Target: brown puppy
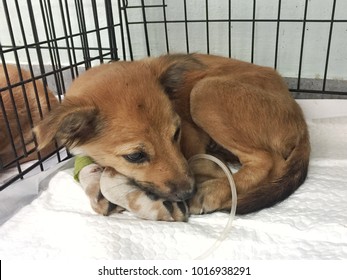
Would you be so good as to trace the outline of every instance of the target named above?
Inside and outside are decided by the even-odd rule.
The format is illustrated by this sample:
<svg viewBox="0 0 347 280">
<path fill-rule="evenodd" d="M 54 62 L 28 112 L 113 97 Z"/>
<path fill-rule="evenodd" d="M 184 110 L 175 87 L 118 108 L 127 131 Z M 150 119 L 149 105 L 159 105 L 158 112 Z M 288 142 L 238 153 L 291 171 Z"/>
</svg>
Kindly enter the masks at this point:
<svg viewBox="0 0 347 280">
<path fill-rule="evenodd" d="M 1 166 L 11 166 L 17 158 L 21 158 L 21 162 L 35 159 L 37 155 L 35 151 L 35 144 L 32 129 L 33 125 L 36 125 L 41 119 L 41 115 L 44 115 L 52 108 L 58 105 L 59 103 L 52 93 L 48 89 L 46 96 L 43 84 L 39 81 L 30 81 L 31 75 L 28 71 L 21 69 L 20 76 L 16 65 L 6 65 L 7 76 L 3 65 L 0 65 L 0 92 L 1 96 L 0 119 L 0 158 Z M 42 151 L 44 155 L 54 150 L 54 146 L 51 144 Z M 19 84 L 24 81 L 24 85 Z"/>
<path fill-rule="evenodd" d="M 289 196 L 304 182 L 307 172 L 310 149 L 307 127 L 301 110 L 290 94 L 282 78 L 272 69 L 222 57 L 195 54 L 191 55 L 170 55 L 133 62 L 118 62 L 99 66 L 89 70 L 78 78 L 71 87 L 64 102 L 34 130 L 41 148 L 45 146 L 55 137 L 70 147 L 90 156 L 101 166 L 114 168 L 120 175 L 129 178 L 128 183 L 156 196 L 172 201 L 189 200 L 190 212 L 196 214 L 231 209 L 230 187 L 225 177 L 213 163 L 200 163 L 193 166 L 195 182 L 187 164 L 187 159 L 198 153 L 211 153 L 228 162 L 240 161 L 241 167 L 234 177 L 238 193 L 238 213 L 247 213 L 271 206 Z"/>
</svg>

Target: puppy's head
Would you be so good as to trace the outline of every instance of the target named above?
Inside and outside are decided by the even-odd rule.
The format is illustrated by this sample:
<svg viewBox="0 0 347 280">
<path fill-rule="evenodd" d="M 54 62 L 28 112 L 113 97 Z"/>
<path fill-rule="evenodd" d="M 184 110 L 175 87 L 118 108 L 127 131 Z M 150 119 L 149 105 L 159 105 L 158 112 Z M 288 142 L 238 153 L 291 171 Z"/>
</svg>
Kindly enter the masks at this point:
<svg viewBox="0 0 347 280">
<path fill-rule="evenodd" d="M 181 122 L 157 77 L 146 63 L 138 62 L 119 62 L 111 64 L 106 64 L 90 69 L 75 80 L 61 105 L 42 121 L 34 130 L 40 149 L 55 138 L 76 153 L 82 153 L 90 156 L 99 164 L 105 167 L 112 167 L 118 172 L 128 177 L 133 183 L 146 191 L 167 199 L 175 201 L 188 199 L 193 193 L 194 186 L 193 177 L 189 170 L 187 162 L 180 150 Z"/>
</svg>

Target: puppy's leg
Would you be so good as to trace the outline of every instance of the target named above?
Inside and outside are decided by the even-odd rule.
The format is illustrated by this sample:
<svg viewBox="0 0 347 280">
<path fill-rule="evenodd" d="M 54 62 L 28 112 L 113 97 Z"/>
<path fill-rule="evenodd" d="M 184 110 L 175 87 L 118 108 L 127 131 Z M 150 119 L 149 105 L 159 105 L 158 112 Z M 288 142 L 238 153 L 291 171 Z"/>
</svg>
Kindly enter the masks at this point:
<svg viewBox="0 0 347 280">
<path fill-rule="evenodd" d="M 274 110 L 267 105 L 266 94 L 255 88 L 248 87 L 248 85 L 237 83 L 226 78 L 211 78 L 201 82 L 196 86 L 192 92 L 191 99 L 191 114 L 194 121 L 198 126 L 208 133 L 213 140 L 239 158 L 241 165 L 240 170 L 233 175 L 239 197 L 239 201 L 242 196 L 253 189 L 272 180 L 276 175 L 276 171 L 281 164 L 281 159 L 276 164 L 276 168 L 273 168 L 277 159 L 265 148 L 270 134 L 269 129 L 277 129 L 267 122 L 267 110 Z M 230 187 L 226 178 L 218 176 L 210 178 L 202 181 L 198 186 L 197 194 L 190 202 L 190 209 L 191 213 L 209 212 L 231 208 L 231 194 Z"/>
<path fill-rule="evenodd" d="M 86 194 L 90 200 L 91 206 L 96 213 L 101 214 L 106 216 L 112 213 L 118 213 L 124 211 L 124 208 L 123 208 L 108 201 L 102 194 L 100 190 L 100 180 L 103 169 L 98 165 L 93 163 L 88 165 L 81 169 L 78 176 L 79 181 Z"/>
<path fill-rule="evenodd" d="M 100 182 L 102 193 L 113 203 L 121 206 L 134 214 L 138 217 L 151 220 L 174 221 L 187 221 L 188 217 L 188 209 L 185 202 L 170 202 L 146 193 L 133 184 L 130 179 L 118 173 L 114 170 L 110 168 L 105 168 L 105 169 L 101 176 Z"/>
<path fill-rule="evenodd" d="M 209 161 L 205 159 L 200 159 L 196 160 L 190 164 L 191 169 L 195 177 L 197 188 L 195 195 L 190 199 L 189 203 L 189 210 L 191 214 L 200 214 L 212 212 L 218 210 L 224 210 L 230 208 L 231 204 L 231 189 L 225 186 L 229 186 L 228 180 L 226 176 L 220 167 L 213 162 Z"/>
</svg>

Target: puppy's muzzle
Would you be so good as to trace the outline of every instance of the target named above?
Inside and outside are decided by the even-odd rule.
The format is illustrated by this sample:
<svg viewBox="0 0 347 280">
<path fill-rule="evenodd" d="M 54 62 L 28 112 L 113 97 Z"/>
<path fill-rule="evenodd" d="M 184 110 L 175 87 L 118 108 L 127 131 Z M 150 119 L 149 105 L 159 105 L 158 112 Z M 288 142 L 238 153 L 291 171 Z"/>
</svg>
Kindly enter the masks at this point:
<svg viewBox="0 0 347 280">
<path fill-rule="evenodd" d="M 184 201 L 190 199 L 193 195 L 195 191 L 195 187 L 194 180 L 190 178 L 189 179 L 180 181 L 169 181 L 165 184 L 170 190 L 170 192 L 167 198 L 172 201 Z"/>
</svg>

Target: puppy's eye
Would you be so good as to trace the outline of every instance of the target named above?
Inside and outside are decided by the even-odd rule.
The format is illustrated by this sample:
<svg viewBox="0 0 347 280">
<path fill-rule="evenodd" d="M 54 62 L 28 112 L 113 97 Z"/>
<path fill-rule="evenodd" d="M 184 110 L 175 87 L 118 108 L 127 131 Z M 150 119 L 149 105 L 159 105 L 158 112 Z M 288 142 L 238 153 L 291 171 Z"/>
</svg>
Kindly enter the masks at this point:
<svg viewBox="0 0 347 280">
<path fill-rule="evenodd" d="M 181 133 L 181 131 L 180 127 L 178 127 L 175 132 L 175 133 L 173 137 L 173 141 L 176 142 L 178 141 Z"/>
<path fill-rule="evenodd" d="M 131 163 L 142 163 L 146 161 L 148 161 L 148 157 L 146 153 L 144 152 L 136 152 L 131 154 L 125 155 L 123 156 L 125 160 L 126 160 Z"/>
</svg>

